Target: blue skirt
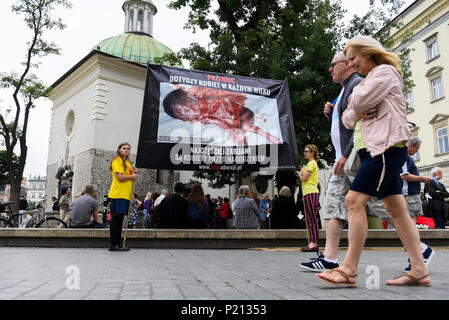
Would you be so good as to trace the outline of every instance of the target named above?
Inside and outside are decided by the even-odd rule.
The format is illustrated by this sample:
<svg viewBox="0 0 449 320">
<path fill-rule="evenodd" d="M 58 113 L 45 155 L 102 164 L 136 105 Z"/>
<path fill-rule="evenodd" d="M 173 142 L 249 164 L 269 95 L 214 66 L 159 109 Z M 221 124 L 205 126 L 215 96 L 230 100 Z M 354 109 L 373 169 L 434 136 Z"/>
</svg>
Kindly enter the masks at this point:
<svg viewBox="0 0 449 320">
<path fill-rule="evenodd" d="M 117 199 L 111 199 L 111 214 L 115 214 L 114 213 L 118 214 L 122 214 L 127 215 L 128 213 L 130 200 L 124 199 L 119 198 Z"/>
<path fill-rule="evenodd" d="M 391 147 L 384 152 L 384 153 L 373 158 L 366 149 L 359 150 L 358 153 L 362 161 L 362 164 L 349 190 L 351 190 L 363 193 L 381 199 L 391 195 L 402 194 L 402 180 L 400 176 L 401 169 L 407 159 L 407 147 Z M 381 182 L 381 176 L 384 164 L 383 163 L 383 157 L 385 160 L 385 174 Z"/>
</svg>

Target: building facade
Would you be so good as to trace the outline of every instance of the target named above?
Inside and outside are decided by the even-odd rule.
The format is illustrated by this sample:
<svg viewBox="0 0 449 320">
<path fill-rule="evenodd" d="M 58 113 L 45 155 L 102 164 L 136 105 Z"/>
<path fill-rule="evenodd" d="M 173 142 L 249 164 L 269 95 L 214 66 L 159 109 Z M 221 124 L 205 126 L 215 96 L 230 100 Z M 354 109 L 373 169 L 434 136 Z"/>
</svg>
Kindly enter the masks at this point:
<svg viewBox="0 0 449 320">
<path fill-rule="evenodd" d="M 31 174 L 28 179 L 27 188 L 27 193 L 26 200 L 30 202 L 36 203 L 36 204 L 42 201 L 46 195 L 46 177 L 37 176 L 31 177 Z"/>
<path fill-rule="evenodd" d="M 7 185 L 4 185 L 0 186 L 0 201 L 3 202 L 8 202 L 10 201 L 11 193 L 11 187 L 8 183 Z M 21 184 L 21 189 L 20 194 L 21 198 L 23 196 L 26 200 L 27 198 L 27 184 L 28 179 L 25 177 L 23 177 Z"/>
<path fill-rule="evenodd" d="M 414 157 L 421 175 L 431 176 L 430 172 L 432 168 L 437 166 L 443 169 L 443 183 L 449 186 L 449 67 L 449 0 L 416 0 L 395 18 L 395 22 L 399 23 L 399 27 L 392 30 L 392 35 L 397 52 L 404 48 L 410 49 L 409 57 L 411 64 L 412 79 L 414 86 L 411 91 L 406 93 L 406 99 L 411 109 L 407 116 L 409 122 L 414 123 L 410 127 L 412 134 L 421 138 L 423 142 L 418 154 Z"/>
</svg>

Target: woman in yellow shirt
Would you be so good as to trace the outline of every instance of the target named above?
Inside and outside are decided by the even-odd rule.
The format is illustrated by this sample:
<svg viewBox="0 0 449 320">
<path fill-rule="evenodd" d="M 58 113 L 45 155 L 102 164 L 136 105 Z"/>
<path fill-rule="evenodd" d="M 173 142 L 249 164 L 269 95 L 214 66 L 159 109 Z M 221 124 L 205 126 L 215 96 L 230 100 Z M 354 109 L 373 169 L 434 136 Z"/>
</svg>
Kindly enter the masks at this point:
<svg viewBox="0 0 449 320">
<path fill-rule="evenodd" d="M 128 214 L 130 200 L 133 188 L 133 182 L 137 177 L 137 168 L 133 168 L 129 160 L 130 148 L 129 143 L 122 143 L 117 147 L 117 152 L 111 163 L 110 169 L 112 173 L 112 182 L 108 196 L 111 200 L 111 221 L 110 228 L 111 246 L 109 251 L 128 251 L 130 248 L 122 248 L 120 245 L 121 234 L 124 217 Z"/>
<path fill-rule="evenodd" d="M 299 176 L 302 183 L 302 188 L 304 203 L 304 208 L 306 212 L 307 225 L 310 236 L 310 241 L 308 245 L 300 250 L 303 252 L 317 252 L 319 249 L 318 243 L 319 237 L 319 199 L 320 193 L 318 187 L 318 170 L 317 160 L 319 160 L 317 147 L 313 144 L 307 144 L 304 149 L 304 157 L 309 161 L 305 169 L 300 171 Z"/>
</svg>

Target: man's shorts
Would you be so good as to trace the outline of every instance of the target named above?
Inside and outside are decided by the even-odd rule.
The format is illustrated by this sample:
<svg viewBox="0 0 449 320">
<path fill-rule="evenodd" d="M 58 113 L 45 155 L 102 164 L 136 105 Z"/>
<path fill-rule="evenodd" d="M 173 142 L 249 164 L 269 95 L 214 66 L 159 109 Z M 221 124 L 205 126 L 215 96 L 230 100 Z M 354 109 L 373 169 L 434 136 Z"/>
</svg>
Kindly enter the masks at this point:
<svg viewBox="0 0 449 320">
<path fill-rule="evenodd" d="M 407 204 L 408 211 L 410 215 L 410 216 L 415 217 L 413 216 L 423 215 L 423 211 L 422 206 L 420 195 L 419 194 L 417 195 L 405 195 L 405 197 Z"/>
<path fill-rule="evenodd" d="M 347 209 L 345 203 L 345 198 L 354 179 L 354 177 L 348 174 L 336 175 L 334 174 L 335 164 L 334 164 L 330 178 L 327 185 L 323 219 L 334 219 L 347 220 L 348 214 Z"/>
</svg>

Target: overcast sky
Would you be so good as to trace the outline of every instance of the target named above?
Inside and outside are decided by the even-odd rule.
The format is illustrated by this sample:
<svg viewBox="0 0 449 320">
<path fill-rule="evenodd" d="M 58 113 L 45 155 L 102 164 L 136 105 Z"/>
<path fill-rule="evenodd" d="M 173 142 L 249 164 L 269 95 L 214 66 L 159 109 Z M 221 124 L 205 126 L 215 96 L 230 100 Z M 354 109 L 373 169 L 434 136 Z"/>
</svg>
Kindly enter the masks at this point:
<svg viewBox="0 0 449 320">
<path fill-rule="evenodd" d="M 39 78 L 49 85 L 53 83 L 78 62 L 88 54 L 95 45 L 104 39 L 124 33 L 124 13 L 121 7 L 125 0 L 72 0 L 73 5 L 72 9 L 58 10 L 55 15 L 61 17 L 67 28 L 62 30 L 48 32 L 44 38 L 48 41 L 54 41 L 62 50 L 59 56 L 54 55 L 40 60 L 42 64 L 36 72 Z M 17 0 L 0 0 L 0 27 L 1 33 L 0 72 L 9 72 L 13 69 L 17 72 L 22 72 L 23 68 L 20 63 L 24 61 L 26 42 L 31 38 L 31 33 L 25 25 L 21 16 L 11 13 L 11 7 Z M 158 10 L 154 20 L 154 38 L 162 42 L 175 52 L 184 47 L 188 47 L 191 42 L 197 42 L 203 45 L 208 44 L 208 34 L 204 32 L 193 33 L 183 28 L 187 20 L 188 10 L 175 11 L 167 9 L 168 0 L 152 0 Z M 27 138 L 28 154 L 24 176 L 46 175 L 51 101 L 44 99 L 40 99 L 31 113 Z M 362 15 L 367 12 L 369 0 L 342 0 L 343 6 L 348 11 L 347 16 L 351 16 L 355 13 Z M 13 106 L 13 102 L 9 94 L 0 89 L 0 110 L 3 114 L 5 106 Z M 410 4 L 413 0 L 408 0 L 406 4 Z"/>
</svg>

